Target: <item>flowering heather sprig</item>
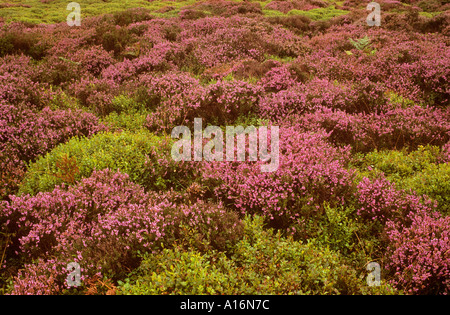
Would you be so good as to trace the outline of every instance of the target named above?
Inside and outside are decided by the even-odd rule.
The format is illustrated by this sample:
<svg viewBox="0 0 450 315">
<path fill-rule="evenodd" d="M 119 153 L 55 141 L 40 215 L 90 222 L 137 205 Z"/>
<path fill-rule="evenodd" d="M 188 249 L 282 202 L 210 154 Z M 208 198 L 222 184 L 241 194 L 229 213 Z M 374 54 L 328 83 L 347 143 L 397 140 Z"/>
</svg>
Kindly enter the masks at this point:
<svg viewBox="0 0 450 315">
<path fill-rule="evenodd" d="M 342 111 L 334 111 L 328 108 L 323 108 L 313 113 L 308 113 L 300 117 L 297 121 L 300 127 L 310 130 L 315 130 L 318 128 L 323 128 L 331 133 L 329 138 L 337 143 L 352 145 L 353 149 L 357 151 L 370 151 L 374 149 L 393 148 L 399 149 L 408 146 L 413 149 L 420 145 L 424 145 L 431 144 L 440 146 L 448 142 L 450 135 L 450 118 L 448 109 L 425 108 L 418 106 L 413 106 L 406 108 L 396 108 L 380 114 L 375 113 L 365 114 L 349 114 Z"/>
<path fill-rule="evenodd" d="M 85 49 L 77 49 L 73 57 L 73 62 L 78 62 L 88 72 L 95 76 L 97 76 L 106 68 L 113 64 L 115 61 L 111 53 L 108 52 L 100 46 L 92 46 Z"/>
<path fill-rule="evenodd" d="M 206 87 L 201 86 L 198 80 L 188 75 L 170 73 L 159 77 L 143 76 L 141 80 L 147 88 L 147 99 L 148 105 L 152 108 L 156 107 L 156 111 L 147 117 L 146 127 L 155 131 L 169 130 L 178 125 L 183 125 L 197 117 L 201 117 L 207 121 L 222 124 L 231 123 L 237 119 L 239 115 L 245 115 L 251 112 L 255 112 L 259 101 L 259 97 L 262 93 L 262 87 L 238 80 L 230 81 L 221 81 L 211 84 Z"/>
</svg>

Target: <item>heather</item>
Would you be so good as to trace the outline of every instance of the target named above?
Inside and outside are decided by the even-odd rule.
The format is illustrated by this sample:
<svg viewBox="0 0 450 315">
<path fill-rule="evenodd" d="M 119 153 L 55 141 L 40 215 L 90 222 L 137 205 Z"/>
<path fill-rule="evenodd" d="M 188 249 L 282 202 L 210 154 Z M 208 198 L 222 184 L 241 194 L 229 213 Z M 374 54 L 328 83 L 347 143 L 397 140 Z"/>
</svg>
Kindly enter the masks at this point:
<svg viewBox="0 0 450 315">
<path fill-rule="evenodd" d="M 237 210 L 243 213 L 250 213 L 263 214 L 270 219 L 273 225 L 289 230 L 292 234 L 304 233 L 303 221 L 320 213 L 322 206 L 325 201 L 338 205 L 343 203 L 346 196 L 352 189 L 352 172 L 344 168 L 348 155 L 348 149 L 340 150 L 329 145 L 326 141 L 326 134 L 298 133 L 293 128 L 281 130 L 280 139 L 280 165 L 275 173 L 261 173 L 257 171 L 261 162 L 247 163 L 238 163 L 216 162 L 207 167 L 204 173 L 206 184 L 210 187 L 215 187 L 214 193 L 225 202 L 232 204 Z"/>
<path fill-rule="evenodd" d="M 358 0 L 219 1 L 81 1 L 82 26 L 68 27 L 66 2 L 29 0 L 21 4 L 0 0 L 0 293 L 7 294 L 409 294 L 414 295 L 449 294 L 449 265 L 450 95 L 449 5 L 439 0 L 405 1 L 381 0 L 381 27 L 367 27 L 366 2 Z M 279 127 L 279 167 L 273 172 L 261 172 L 264 161 L 249 161 L 249 147 L 246 161 L 175 161 L 171 155 L 171 129 L 183 125 L 192 130 L 195 118 L 202 118 L 203 127 L 250 126 Z M 77 261 L 81 267 L 82 285 L 76 288 L 68 286 L 66 265 Z M 381 287 L 371 287 L 365 282 L 369 262 L 381 264 Z"/>
<path fill-rule="evenodd" d="M 24 105 L 11 105 L 2 100 L 1 107 L 0 121 L 2 143 L 1 144 L 0 158 L 2 169 L 0 180 L 0 196 L 3 198 L 8 196 L 8 194 L 16 193 L 19 184 L 23 177 L 26 168 L 26 164 L 36 159 L 50 150 L 60 143 L 66 141 L 75 136 L 89 136 L 94 134 L 104 128 L 99 122 L 98 118 L 93 115 L 80 110 L 51 110 L 48 106 L 41 111 L 35 111 Z"/>
<path fill-rule="evenodd" d="M 318 248 L 311 244 L 303 244 L 284 237 L 270 229 L 263 228 L 263 220 L 259 215 L 251 219 L 247 216 L 244 221 L 244 236 L 234 247 L 230 257 L 226 256 L 219 252 L 202 253 L 196 250 L 180 251 L 171 249 L 165 250 L 160 255 L 147 255 L 140 266 L 127 281 L 121 284 L 119 294 L 179 294 L 183 293 L 194 294 L 284 294 L 290 293 L 299 294 L 374 294 L 378 293 L 389 294 L 393 289 L 385 285 L 378 290 L 368 289 L 357 276 L 357 271 L 350 267 L 340 255 L 327 249 Z M 304 262 L 314 260 L 312 264 Z"/>
</svg>

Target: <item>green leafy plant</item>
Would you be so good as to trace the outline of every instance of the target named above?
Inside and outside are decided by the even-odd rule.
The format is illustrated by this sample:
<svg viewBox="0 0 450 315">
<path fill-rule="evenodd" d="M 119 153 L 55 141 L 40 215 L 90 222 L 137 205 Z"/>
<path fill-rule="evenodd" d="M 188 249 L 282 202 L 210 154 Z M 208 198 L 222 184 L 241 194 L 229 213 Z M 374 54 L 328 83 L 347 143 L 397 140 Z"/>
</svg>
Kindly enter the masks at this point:
<svg viewBox="0 0 450 315">
<path fill-rule="evenodd" d="M 315 8 L 307 11 L 294 9 L 289 11 L 287 15 L 303 15 L 309 18 L 314 21 L 327 20 L 331 19 L 331 18 L 347 14 L 350 12 L 346 10 L 336 9 L 334 5 L 331 6 L 323 8 Z"/>
<path fill-rule="evenodd" d="M 188 170 L 192 166 L 176 162 L 170 157 L 171 147 L 171 139 L 164 137 L 159 137 L 143 130 L 135 132 L 102 133 L 90 138 L 73 138 L 69 142 L 60 145 L 45 156 L 40 157 L 37 161 L 31 164 L 19 189 L 19 193 L 28 193 L 34 195 L 41 191 L 51 191 L 55 186 L 63 183 L 70 184 L 85 177 L 89 177 L 94 170 L 102 170 L 108 168 L 114 170 L 119 169 L 123 172 L 129 174 L 132 180 L 148 189 L 166 189 L 170 187 L 179 189 L 185 187 L 190 180 L 190 176 L 181 169 Z M 58 176 L 62 172 L 56 163 L 61 163 L 62 159 L 76 160 L 76 164 L 79 170 L 69 182 L 64 176 Z"/>
<path fill-rule="evenodd" d="M 374 293 L 381 292 L 385 294 L 395 292 L 384 284 L 376 289 L 369 288 L 364 282 L 339 254 L 327 248 L 321 248 L 311 244 L 303 244 L 284 237 L 270 229 L 265 229 L 263 217 L 253 217 L 247 216 L 244 220 L 244 237 L 230 251 L 228 255 L 221 252 L 210 251 L 206 253 L 201 253 L 195 249 L 185 250 L 180 248 L 164 249 L 157 254 L 145 254 L 140 267 L 130 274 L 127 279 L 119 283 L 118 294 L 335 294 Z"/>
</svg>

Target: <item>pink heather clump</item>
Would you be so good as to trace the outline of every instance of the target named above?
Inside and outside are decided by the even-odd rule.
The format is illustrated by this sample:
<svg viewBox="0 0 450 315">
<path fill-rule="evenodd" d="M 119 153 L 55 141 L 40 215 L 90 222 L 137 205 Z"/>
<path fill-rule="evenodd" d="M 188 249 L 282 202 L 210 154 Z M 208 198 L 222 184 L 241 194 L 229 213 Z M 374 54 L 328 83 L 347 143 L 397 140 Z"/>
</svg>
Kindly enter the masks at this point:
<svg viewBox="0 0 450 315">
<path fill-rule="evenodd" d="M 292 1 L 272 1 L 264 7 L 266 8 L 264 9 L 277 10 L 284 13 L 288 13 L 289 11 L 294 9 L 307 11 L 315 8 L 319 8 L 328 6 L 328 5 L 325 1 L 317 0 L 296 0 Z"/>
<path fill-rule="evenodd" d="M 215 119 L 220 123 L 223 124 L 233 123 L 240 115 L 246 115 L 250 112 L 255 111 L 262 93 L 263 93 L 263 89 L 259 86 L 251 84 L 245 81 L 237 80 L 232 81 L 219 81 L 208 86 L 205 91 L 205 95 L 201 100 L 199 108 L 196 112 L 201 116 L 194 116 L 197 117 L 203 117 L 208 120 Z"/>
<path fill-rule="evenodd" d="M 441 153 L 441 155 L 438 161 L 440 163 L 450 163 L 450 142 L 447 142 L 446 144 L 442 146 Z"/>
<path fill-rule="evenodd" d="M 336 149 L 326 141 L 326 134 L 322 132 L 312 133 L 300 133 L 296 127 L 280 128 L 280 161 L 278 169 L 272 173 L 262 173 L 260 167 L 262 162 L 213 162 L 206 165 L 204 172 L 204 180 L 213 182 L 216 186 L 215 192 L 219 198 L 231 204 L 242 213 L 259 213 L 276 222 L 280 220 L 290 225 L 299 220 L 303 215 L 310 216 L 321 207 L 324 201 L 328 201 L 332 203 L 342 204 L 352 188 L 352 174 L 344 166 L 348 158 L 348 149 Z"/>
<path fill-rule="evenodd" d="M 267 94 L 263 97 L 259 107 L 260 114 L 265 118 L 275 121 L 282 121 L 294 115 L 299 115 L 316 111 L 323 107 L 338 108 L 346 109 L 349 102 L 354 98 L 355 92 L 347 87 L 336 85 L 325 79 L 318 79 L 316 78 L 304 84 L 300 83 L 294 84 L 290 84 L 289 88 L 273 94 Z"/>
<path fill-rule="evenodd" d="M 235 59 L 248 58 L 253 58 L 258 60 L 262 60 L 264 53 L 264 49 L 260 41 L 255 40 L 251 37 L 256 37 L 259 35 L 253 34 L 252 35 L 249 29 L 229 25 L 228 28 L 220 28 L 210 35 L 206 35 L 204 38 L 196 40 L 198 44 L 198 48 L 195 52 L 195 56 L 201 64 L 207 67 L 212 67 L 229 62 Z"/>
<path fill-rule="evenodd" d="M 38 74 L 36 70 L 33 66 L 32 58 L 28 56 L 22 55 L 7 55 L 0 59 L 0 75 L 4 75 L 7 73 L 12 75 L 16 77 L 20 76 L 20 77 L 32 79 L 32 81 L 36 81 Z"/>
<path fill-rule="evenodd" d="M 175 241 L 181 241 L 186 235 L 186 229 L 197 234 L 217 249 L 224 250 L 229 243 L 235 241 L 240 237 L 241 224 L 236 214 L 228 211 L 220 204 L 213 204 L 196 199 L 197 193 L 194 186 L 185 196 L 171 191 L 165 193 L 145 192 L 142 187 L 131 182 L 128 175 L 106 169 L 102 171 L 94 171 L 91 177 L 83 179 L 75 185 L 70 187 L 58 186 L 52 192 L 40 193 L 35 196 L 11 196 L 11 201 L 0 203 L 0 224 L 5 231 L 16 231 L 8 249 L 10 256 L 19 255 L 26 258 L 24 269 L 15 279 L 13 294 L 47 294 L 59 292 L 67 288 L 65 266 L 70 262 L 78 262 L 81 267 L 82 280 L 100 274 L 116 278 L 126 275 L 126 268 L 133 269 L 139 264 L 138 251 L 153 251 L 163 243 L 169 246 Z"/>
<path fill-rule="evenodd" d="M 431 144 L 440 146 L 448 142 L 450 138 L 450 111 L 447 109 L 443 110 L 436 108 L 425 108 L 418 106 L 414 106 L 406 108 L 396 108 L 380 114 L 372 113 L 365 115 L 361 113 L 355 114 L 349 114 L 338 110 L 334 111 L 328 108 L 323 108 L 313 113 L 308 113 L 300 117 L 297 121 L 299 125 L 308 130 L 314 130 L 318 128 L 323 128 L 331 133 L 329 138 L 338 143 L 351 144 L 356 151 L 368 151 L 385 148 L 390 149 L 400 149 L 405 146 L 414 148 L 420 145 L 424 145 Z"/>
<path fill-rule="evenodd" d="M 295 8 L 292 2 L 290 1 L 272 1 L 266 5 L 264 9 L 277 10 L 281 12 L 286 13 Z"/>
<path fill-rule="evenodd" d="M 92 109 L 98 114 L 102 116 L 109 114 L 112 110 L 112 99 L 120 93 L 118 83 L 110 79 L 99 79 L 86 76 L 81 78 L 81 80 L 72 84 L 70 88 L 72 93 L 80 100 L 82 105 Z"/>
<path fill-rule="evenodd" d="M 392 284 L 410 294 L 450 294 L 450 216 L 442 216 L 436 212 L 432 214 L 414 214 L 410 215 L 412 222 L 409 226 L 404 226 L 389 222 L 387 232 L 389 243 L 386 256 L 387 260 L 387 269 L 393 273 L 394 277 L 391 281 Z"/>
<path fill-rule="evenodd" d="M 40 106 L 40 93 L 43 92 L 41 86 L 37 83 L 32 81 L 29 77 L 21 76 L 9 73 L 0 74 L 0 99 L 4 100 L 10 103 L 15 104 L 25 103 L 29 105 Z"/>
<path fill-rule="evenodd" d="M 383 177 L 371 180 L 365 176 L 359 183 L 357 187 L 357 197 L 358 207 L 357 214 L 365 220 L 379 221 L 383 224 L 389 221 L 401 222 L 406 225 L 409 213 L 422 214 L 431 213 L 436 206 L 431 200 L 427 199 L 423 200 L 419 197 L 415 195 L 409 194 L 402 190 L 396 188 L 395 184 Z"/>
<path fill-rule="evenodd" d="M 400 148 L 406 145 L 413 147 L 426 144 L 441 145 L 447 142 L 450 137 L 450 110 L 446 109 L 444 110 L 427 107 L 414 106 L 406 108 L 397 108 L 382 114 L 372 114 L 367 117 L 368 123 L 366 129 L 372 139 L 378 143 L 379 147 L 394 148 Z"/>
<path fill-rule="evenodd" d="M 450 258 L 449 254 L 450 248 L 450 216 L 442 217 L 435 209 L 437 204 L 425 196 L 423 198 L 396 188 L 394 184 L 382 177 L 372 180 L 364 177 L 357 186 L 358 206 L 357 214 L 364 220 L 380 222 L 384 227 L 387 242 L 386 267 L 392 275 L 390 282 L 396 287 L 410 294 L 450 294 Z"/>
<path fill-rule="evenodd" d="M 301 90 L 298 86 L 292 88 L 263 96 L 259 104 L 258 112 L 264 119 L 270 119 L 275 122 L 280 121 L 294 114 L 300 115 L 306 112 L 311 112 L 314 108 L 311 103 L 306 102 L 307 95 L 303 94 Z"/>
<path fill-rule="evenodd" d="M 65 263 L 56 259 L 49 259 L 46 261 L 39 259 L 37 263 L 31 264 L 26 264 L 24 269 L 19 270 L 14 284 L 14 288 L 11 294 L 14 295 L 50 295 L 61 294 L 63 288 L 60 284 L 67 278 L 68 272 L 66 268 L 69 261 Z"/>
<path fill-rule="evenodd" d="M 156 111 L 147 117 L 146 127 L 153 131 L 159 131 L 163 130 L 170 131 L 174 126 L 181 125 L 188 125 L 192 124 L 194 118 L 200 117 L 208 122 L 212 122 L 224 124 L 233 122 L 241 114 L 246 114 L 256 109 L 262 91 L 262 87 L 238 80 L 228 81 L 219 81 L 204 87 L 195 79 L 187 75 L 169 73 L 160 77 L 143 76 L 141 81 L 147 89 L 147 100 L 151 107 L 156 107 Z"/>
<path fill-rule="evenodd" d="M 167 60 L 170 55 L 177 53 L 180 49 L 178 44 L 164 42 L 155 45 L 149 52 L 131 60 L 127 59 L 124 60 L 111 65 L 102 71 L 102 77 L 106 80 L 113 81 L 117 83 L 121 83 L 127 80 L 135 78 L 141 74 L 145 74 L 154 71 L 158 71 L 173 70 L 173 66 Z"/>
<path fill-rule="evenodd" d="M 382 85 L 373 83 L 367 80 L 350 84 L 344 84 L 330 81 L 327 79 L 314 78 L 306 83 L 292 83 L 284 85 L 288 88 L 275 94 L 267 94 L 264 96 L 259 109 L 261 115 L 273 121 L 282 121 L 289 118 L 294 115 L 299 115 L 318 111 L 323 108 L 327 108 L 344 111 L 347 113 L 363 113 L 384 112 L 389 108 L 384 94 Z"/>
<path fill-rule="evenodd" d="M 160 131 L 165 130 L 169 132 L 174 126 L 186 124 L 186 120 L 191 117 L 195 111 L 200 105 L 201 100 L 205 97 L 205 93 L 204 88 L 200 85 L 199 81 L 187 73 L 170 72 L 161 76 L 143 75 L 139 77 L 138 82 L 139 86 L 145 89 L 144 97 L 148 107 L 156 111 L 147 117 L 146 127 L 153 131 Z"/>
<path fill-rule="evenodd" d="M 192 51 L 193 55 L 201 65 L 207 68 L 230 62 L 250 58 L 260 61 L 264 61 L 264 54 L 278 54 L 282 56 L 295 56 L 303 50 L 303 44 L 299 37 L 292 32 L 277 25 L 273 25 L 268 23 L 254 20 L 247 17 L 234 16 L 229 18 L 217 17 L 208 17 L 193 21 L 182 21 L 179 26 L 182 30 L 177 39 L 186 44 L 190 43 L 194 50 Z"/>
<path fill-rule="evenodd" d="M 7 194 L 14 193 L 23 175 L 26 168 L 25 163 L 33 160 L 38 156 L 48 152 L 57 145 L 66 141 L 72 137 L 77 136 L 90 136 L 106 128 L 98 122 L 98 118 L 91 114 L 78 110 L 53 110 L 46 108 L 39 112 L 34 111 L 22 105 L 12 105 L 0 100 L 0 196 L 6 196 Z"/>
<path fill-rule="evenodd" d="M 195 78 L 189 74 L 184 72 L 169 72 L 162 75 L 158 76 L 146 74 L 141 75 L 138 79 L 139 84 L 147 89 L 148 97 L 153 98 L 159 100 L 167 100 L 176 95 L 186 93 L 194 89 L 200 89 L 201 87 L 199 81 Z"/>
<path fill-rule="evenodd" d="M 30 259 L 53 256 L 58 261 L 77 261 L 85 270 L 85 274 L 92 275 L 105 266 L 116 274 L 121 272 L 121 265 L 131 267 L 136 263 L 134 253 L 138 250 L 150 250 L 155 242 L 164 236 L 164 220 L 161 214 L 162 209 L 151 200 L 141 187 L 131 182 L 127 175 L 104 170 L 95 172 L 90 178 L 83 179 L 78 185 L 67 188 L 58 186 L 53 192 L 41 193 L 32 197 L 28 195 L 20 197 L 11 196 L 11 202 L 3 202 L 0 206 L 0 221 L 4 229 L 16 232 L 11 250 Z M 36 266 L 30 265 L 30 269 L 25 271 L 25 283 L 18 278 L 15 294 L 26 288 L 28 292 L 33 292 L 37 286 L 44 289 L 49 283 L 38 283 L 44 274 L 50 277 L 51 269 L 36 270 Z M 56 278 L 54 284 L 55 288 L 64 289 L 64 284 L 61 278 Z M 34 285 L 30 281 L 37 281 Z"/>
<path fill-rule="evenodd" d="M 0 152 L 7 148 L 13 149 L 21 160 L 29 161 L 37 156 L 47 152 L 58 144 L 67 140 L 74 136 L 90 136 L 105 128 L 99 124 L 98 118 L 91 114 L 78 110 L 58 110 L 54 111 L 48 108 L 48 107 L 39 112 L 35 112 L 22 106 L 15 106 L 0 102 L 0 125 L 1 135 Z"/>
</svg>

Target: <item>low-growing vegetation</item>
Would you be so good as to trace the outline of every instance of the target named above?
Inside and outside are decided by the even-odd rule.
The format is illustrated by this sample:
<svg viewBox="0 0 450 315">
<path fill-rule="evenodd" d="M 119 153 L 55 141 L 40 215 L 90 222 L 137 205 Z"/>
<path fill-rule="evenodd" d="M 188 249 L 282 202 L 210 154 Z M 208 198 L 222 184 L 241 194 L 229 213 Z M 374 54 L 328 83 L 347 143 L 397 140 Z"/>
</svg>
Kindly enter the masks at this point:
<svg viewBox="0 0 450 315">
<path fill-rule="evenodd" d="M 382 11 L 380 27 L 367 26 L 367 3 L 359 0 L 213 1 L 80 1 L 82 16 L 81 26 L 68 26 L 65 0 L 0 1 L 0 294 L 287 294 L 450 294 L 449 220 L 450 202 L 450 95 L 449 4 L 437 0 L 379 1 Z M 176 161 L 172 156 L 171 130 L 177 126 L 193 127 L 195 118 L 201 118 L 204 126 L 279 126 L 279 163 L 275 172 L 261 172 L 262 161 Z M 67 282 L 67 264 L 73 262 L 81 266 L 81 285 L 74 287 Z M 373 262 L 380 264 L 381 285 L 369 286 L 367 266 Z"/>
</svg>

